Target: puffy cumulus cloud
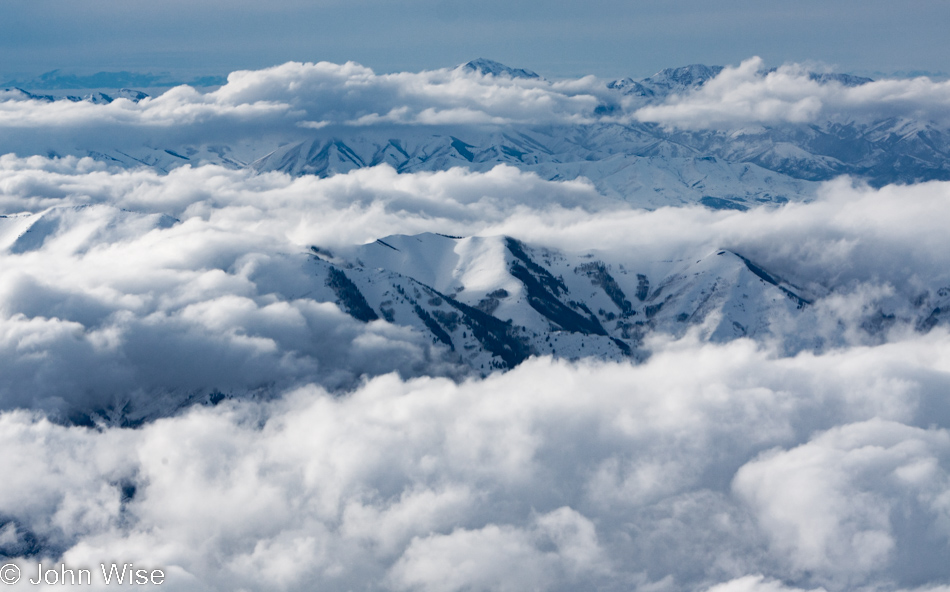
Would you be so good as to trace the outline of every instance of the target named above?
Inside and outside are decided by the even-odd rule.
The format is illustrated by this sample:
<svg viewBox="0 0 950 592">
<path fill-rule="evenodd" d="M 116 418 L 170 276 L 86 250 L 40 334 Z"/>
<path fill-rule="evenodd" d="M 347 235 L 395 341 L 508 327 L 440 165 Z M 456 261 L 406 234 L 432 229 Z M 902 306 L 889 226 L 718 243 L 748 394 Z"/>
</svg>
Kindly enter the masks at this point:
<svg viewBox="0 0 950 592">
<path fill-rule="evenodd" d="M 0 126 L 9 136 L 24 135 L 17 130 L 34 130 L 68 139 L 72 130 L 82 131 L 82 138 L 106 138 L 120 130 L 128 138 L 112 139 L 113 143 L 202 138 L 203 143 L 238 138 L 259 139 L 261 134 L 292 134 L 329 125 L 347 126 L 420 124 L 424 125 L 542 123 L 578 123 L 592 121 L 599 99 L 594 95 L 605 90 L 593 77 L 564 83 L 487 75 L 461 68 L 412 73 L 378 74 L 352 61 L 344 64 L 290 62 L 270 69 L 231 72 L 225 85 L 214 91 L 203 93 L 189 86 L 181 86 L 135 103 L 125 98 L 101 105 L 88 102 L 44 101 L 10 93 L 0 94 Z M 16 148 L 16 138 L 6 138 L 5 149 Z"/>
<path fill-rule="evenodd" d="M 578 583 L 605 570 L 593 522 L 567 506 L 534 518 L 528 529 L 491 524 L 478 530 L 455 529 L 449 534 L 434 534 L 424 538 L 414 537 L 390 572 L 390 579 L 395 589 L 440 591 L 461 589 L 512 591 L 531 589 L 546 589 L 571 581 Z"/>
<path fill-rule="evenodd" d="M 749 575 L 710 587 L 707 592 L 804 592 L 798 588 L 794 588 L 786 586 L 779 581 L 767 579 L 761 575 Z M 824 591 L 824 588 L 818 588 L 812 592 Z"/>
<path fill-rule="evenodd" d="M 547 209 L 568 216 L 577 209 L 592 211 L 620 208 L 622 204 L 599 195 L 589 181 L 545 182 L 533 173 L 524 173 L 511 166 L 500 165 L 482 174 L 459 168 L 430 173 L 400 174 L 386 164 L 324 179 L 311 176 L 295 178 L 279 173 L 258 174 L 248 170 L 227 170 L 217 166 L 181 167 L 165 175 L 145 168 L 127 171 L 110 169 L 90 159 L 0 156 L 0 205 L 5 213 L 38 212 L 53 206 L 99 204 L 182 217 L 195 216 L 222 221 L 234 215 L 256 217 L 263 228 L 275 221 L 285 228 L 282 238 L 302 232 L 311 236 L 293 240 L 298 246 L 316 239 L 357 243 L 376 238 L 380 233 L 413 232 L 442 226 L 446 229 L 478 228 L 504 221 L 519 211 L 540 212 Z M 366 229 L 357 234 L 352 231 L 359 227 Z M 263 232 L 274 233 L 274 227 Z"/>
<path fill-rule="evenodd" d="M 66 428 L 20 410 L 0 415 L 5 483 L 0 499 L 6 553 L 26 570 L 38 561 L 85 565 L 114 560 L 165 568 L 172 589 L 232 590 L 417 590 L 602 589 L 791 591 L 913 588 L 947 580 L 950 425 L 946 398 L 950 336 L 941 330 L 922 339 L 785 359 L 744 340 L 715 346 L 692 339 L 654 343 L 656 354 L 643 365 L 531 360 L 508 373 L 459 383 L 439 378 L 400 379 L 394 375 L 376 377 L 342 398 L 308 385 L 266 402 L 232 401 L 132 428 Z"/>
<path fill-rule="evenodd" d="M 113 244 L 107 249 L 62 259 L 56 266 L 44 268 L 46 258 L 34 252 L 11 260 L 16 269 L 4 269 L 0 327 L 0 354 L 6 368 L 0 389 L 3 407 L 40 407 L 60 414 L 89 413 L 137 418 L 166 414 L 184 402 L 201 400 L 215 392 L 240 395 L 267 394 L 284 385 L 310 380 L 337 387 L 352 385 L 362 373 L 377 374 L 398 369 L 406 374 L 457 372 L 419 334 L 383 322 L 363 324 L 342 313 L 335 305 L 292 295 L 277 294 L 256 283 L 253 276 L 285 270 L 300 285 L 306 280 L 301 266 L 275 255 L 219 252 L 211 255 L 208 268 L 175 269 L 185 252 L 159 254 L 169 246 L 153 245 L 156 258 L 149 263 L 149 239 L 143 245 Z"/>
<path fill-rule="evenodd" d="M 738 67 L 727 67 L 718 75 L 697 89 L 681 95 L 673 95 L 661 104 L 642 107 L 634 112 L 633 118 L 639 121 L 659 123 L 669 127 L 693 129 L 728 128 L 757 125 L 801 124 L 830 119 L 861 119 L 865 117 L 901 116 L 947 123 L 946 115 L 950 100 L 950 82 L 936 82 L 926 78 L 907 80 L 890 79 L 876 81 L 856 86 L 847 86 L 835 81 L 828 82 L 813 79 L 806 68 L 792 63 L 767 72 L 760 57 L 745 60 Z"/>
<path fill-rule="evenodd" d="M 933 545 L 944 546 L 950 536 L 950 523 L 947 466 L 950 441 L 945 430 L 926 429 L 875 419 L 832 429 L 789 451 L 770 451 L 740 469 L 734 483 L 736 491 L 753 506 L 760 522 L 768 532 L 771 544 L 796 568 L 802 570 L 826 570 L 830 565 L 845 562 L 867 572 L 885 569 L 892 558 L 904 577 L 921 577 L 906 563 L 931 552 Z M 904 522 L 931 525 L 923 532 L 897 527 Z"/>
<path fill-rule="evenodd" d="M 437 232 L 461 235 L 502 233 L 568 250 L 593 249 L 619 253 L 636 253 L 640 258 L 667 257 L 691 250 L 731 248 L 754 254 L 757 260 L 787 271 L 798 268 L 804 282 L 810 277 L 828 284 L 859 279 L 891 279 L 942 272 L 937 260 L 950 244 L 939 223 L 950 210 L 950 183 L 936 182 L 873 189 L 843 177 L 821 185 L 815 200 L 747 211 L 715 211 L 701 207 L 683 207 L 644 211 L 602 196 L 586 180 L 551 182 L 502 164 L 482 174 L 459 168 L 431 173 L 399 174 L 386 164 L 324 179 L 225 169 L 216 166 L 180 167 L 165 175 L 145 168 L 132 170 L 111 169 L 90 158 L 0 157 L 0 206 L 8 217 L 0 241 L 8 248 L 16 239 L 17 216 L 24 212 L 37 214 L 56 206 L 108 205 L 145 214 L 165 214 L 190 224 L 202 224 L 202 232 L 237 232 L 292 251 L 314 243 L 329 246 L 365 243 L 387 234 Z M 189 234 L 191 228 L 167 230 Z"/>
<path fill-rule="evenodd" d="M 718 215 L 695 210 L 696 220 L 684 215 L 691 225 L 708 221 L 712 228 L 703 233 L 722 248 L 733 248 L 754 257 L 758 261 L 790 274 L 804 284 L 811 282 L 828 287 L 852 284 L 865 281 L 915 289 L 932 280 L 936 284 L 950 281 L 941 264 L 933 257 L 947 246 L 933 215 L 950 209 L 950 184 L 942 182 L 923 183 L 909 186 L 889 186 L 873 189 L 844 177 L 822 184 L 814 201 L 790 204 L 778 209 L 762 208 L 740 215 Z M 678 212 L 672 208 L 657 214 L 669 220 L 663 229 L 669 228 Z"/>
<path fill-rule="evenodd" d="M 216 118 L 240 120 L 245 118 L 262 117 L 287 112 L 288 104 L 260 101 L 252 103 L 236 104 L 219 101 L 188 86 L 179 86 L 153 98 L 149 97 L 137 103 L 123 97 L 106 104 L 96 104 L 85 101 L 47 101 L 35 99 L 0 101 L 0 126 L 7 128 L 16 128 L 94 126 L 143 126 L 166 127 L 174 125 L 190 125 Z"/>
<path fill-rule="evenodd" d="M 581 122 L 590 119 L 598 101 L 591 93 L 595 87 L 594 78 L 559 83 L 538 79 L 485 75 L 464 68 L 435 70 L 416 73 L 375 74 L 372 70 L 352 62 L 341 65 L 324 62 L 316 63 L 289 63 L 264 70 L 233 72 L 226 85 L 210 94 L 215 100 L 230 104 L 245 104 L 281 102 L 306 111 L 311 120 L 360 125 L 379 122 L 402 123 L 534 123 L 558 121 Z"/>
</svg>

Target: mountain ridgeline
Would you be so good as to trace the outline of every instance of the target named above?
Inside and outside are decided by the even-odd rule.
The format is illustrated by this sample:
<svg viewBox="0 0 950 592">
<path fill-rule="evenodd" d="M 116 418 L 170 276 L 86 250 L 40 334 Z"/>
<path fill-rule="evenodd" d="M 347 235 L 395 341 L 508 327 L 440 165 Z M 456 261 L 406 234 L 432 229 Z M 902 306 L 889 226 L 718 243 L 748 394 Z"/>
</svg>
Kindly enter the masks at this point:
<svg viewBox="0 0 950 592">
<path fill-rule="evenodd" d="M 621 110 L 660 104 L 674 96 L 684 96 L 698 89 L 724 70 L 719 66 L 693 65 L 667 69 L 642 80 L 627 78 L 605 82 L 598 105 L 583 123 L 513 124 L 373 125 L 330 125 L 316 129 L 297 128 L 282 138 L 264 134 L 234 142 L 217 141 L 164 144 L 153 139 L 134 145 L 110 145 L 98 137 L 94 143 L 44 146 L 40 153 L 87 156 L 123 167 L 151 166 L 163 172 L 179 166 L 211 163 L 229 167 L 303 175 L 327 176 L 386 163 L 400 172 L 437 171 L 459 166 L 482 172 L 504 163 L 552 180 L 589 178 L 601 193 L 646 208 L 699 203 L 711 208 L 744 209 L 760 204 L 809 198 L 816 182 L 848 174 L 874 185 L 950 179 L 950 131 L 944 123 L 909 116 L 853 119 L 832 118 L 809 123 L 786 123 L 703 130 L 676 129 L 617 116 Z M 146 95 L 126 89 L 60 97 L 13 88 L 0 92 L 0 99 L 45 101 L 64 100 L 108 103 L 119 97 L 140 101 Z M 524 79 L 529 83 L 546 84 L 538 74 L 480 58 L 458 67 L 463 71 L 501 79 Z M 824 85 L 861 86 L 871 79 L 844 74 L 812 73 L 811 80 Z"/>
<path fill-rule="evenodd" d="M 604 359 L 643 359 L 650 354 L 645 339 L 654 332 L 678 337 L 693 329 L 703 339 L 721 343 L 745 336 L 762 341 L 776 340 L 787 355 L 804 350 L 819 351 L 842 344 L 844 325 L 837 334 L 818 331 L 820 320 L 811 310 L 816 301 L 832 291 L 821 287 L 801 287 L 739 253 L 721 249 L 693 259 L 659 262 L 610 260 L 595 253 L 570 254 L 530 245 L 509 237 L 453 237 L 429 233 L 412 236 L 390 236 L 339 254 L 313 246 L 309 265 L 316 280 L 315 298 L 334 301 L 360 321 L 379 318 L 428 334 L 433 344 L 443 344 L 453 359 L 479 372 L 511 368 L 532 355 L 549 355 L 571 359 L 592 356 Z M 896 298 L 865 314 L 859 329 L 870 342 L 896 322 L 905 322 L 924 332 L 945 320 L 950 289 L 934 289 L 913 301 Z"/>
</svg>

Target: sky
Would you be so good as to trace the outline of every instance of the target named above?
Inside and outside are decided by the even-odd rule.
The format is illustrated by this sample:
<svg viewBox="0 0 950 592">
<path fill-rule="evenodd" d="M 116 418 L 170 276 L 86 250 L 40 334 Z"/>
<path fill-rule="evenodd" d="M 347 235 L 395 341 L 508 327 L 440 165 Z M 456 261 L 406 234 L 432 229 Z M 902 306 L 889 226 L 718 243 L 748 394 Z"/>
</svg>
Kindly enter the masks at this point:
<svg viewBox="0 0 950 592">
<path fill-rule="evenodd" d="M 945 29 L 950 17 L 948 0 L 863 0 L 782 2 L 745 0 L 725 0 L 713 3 L 700 0 L 594 0 L 587 2 L 553 0 L 543 3 L 516 1 L 411 0 L 399 3 L 383 0 L 276 0 L 268 3 L 248 0 L 168 0 L 160 3 L 137 0 L 5 0 L 0 8 L 0 72 L 7 78 L 37 75 L 55 69 L 86 73 L 121 70 L 221 75 L 237 69 L 257 69 L 291 61 L 356 61 L 379 72 L 414 71 L 453 66 L 481 56 L 536 71 L 548 77 L 574 77 L 589 74 L 605 77 L 645 77 L 663 68 L 695 63 L 734 65 L 756 54 L 773 66 L 788 62 L 817 62 L 844 72 L 947 72 L 948 42 Z"/>
</svg>

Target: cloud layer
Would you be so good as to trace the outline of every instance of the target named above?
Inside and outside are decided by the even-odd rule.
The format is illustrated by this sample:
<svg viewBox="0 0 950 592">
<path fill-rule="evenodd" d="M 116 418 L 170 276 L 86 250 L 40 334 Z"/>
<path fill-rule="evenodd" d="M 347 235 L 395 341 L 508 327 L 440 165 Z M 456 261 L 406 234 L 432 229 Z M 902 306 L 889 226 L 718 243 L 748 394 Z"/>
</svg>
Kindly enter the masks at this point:
<svg viewBox="0 0 950 592">
<path fill-rule="evenodd" d="M 71 139 L 91 144 L 112 137 L 112 142 L 207 143 L 305 135 L 327 127 L 479 126 L 651 122 L 679 128 L 730 128 L 754 125 L 802 124 L 839 118 L 854 119 L 908 117 L 947 123 L 945 115 L 950 99 L 950 82 L 934 82 L 927 78 L 882 80 L 854 87 L 813 80 L 804 66 L 791 63 L 768 72 L 758 57 L 727 68 L 704 86 L 667 97 L 659 104 L 645 106 L 643 97 L 621 95 L 594 77 L 558 81 L 485 75 L 463 68 L 381 74 L 351 61 L 343 64 L 290 62 L 266 69 L 233 72 L 218 90 L 204 93 L 185 85 L 136 103 L 123 99 L 101 105 L 84 102 L 24 100 L 17 92 L 0 92 L 0 129 L 6 129 L 4 151 L 30 146 L 27 130 L 57 138 L 61 145 Z M 113 137 L 121 129 L 123 138 Z"/>
<path fill-rule="evenodd" d="M 873 344 L 913 329 L 914 320 L 941 306 L 941 290 L 950 286 L 949 243 L 941 221 L 950 215 L 947 183 L 873 190 L 842 180 L 824 186 L 815 202 L 742 212 L 717 212 L 702 208 L 668 208 L 646 213 L 605 199 L 583 182 L 550 182 L 503 165 L 483 174 L 457 169 L 436 173 L 398 174 L 386 165 L 324 179 L 226 170 L 218 167 L 180 168 L 164 176 L 149 170 L 111 170 L 89 159 L 4 158 L 0 158 L 0 203 L 7 214 L 0 221 L 0 351 L 6 370 L 0 380 L 0 404 L 4 408 L 26 406 L 67 414 L 78 408 L 109 414 L 131 404 L 137 417 L 162 414 L 187 400 L 206 400 L 217 393 L 266 396 L 312 381 L 330 388 L 352 388 L 362 375 L 398 371 L 404 376 L 465 374 L 416 332 L 381 322 L 362 324 L 311 294 L 317 287 L 305 265 L 311 245 L 332 249 L 369 242 L 392 234 L 509 235 L 536 245 L 599 256 L 660 279 L 676 270 L 675 262 L 704 256 L 720 248 L 739 252 L 821 298 L 799 325 L 775 326 L 780 343 Z M 888 318 L 892 324 L 869 334 L 867 324 Z"/>
<path fill-rule="evenodd" d="M 663 124 L 670 127 L 692 129 L 729 129 L 760 125 L 804 124 L 827 120 L 868 121 L 890 117 L 903 117 L 926 121 L 931 120 L 947 125 L 947 109 L 950 104 L 950 81 L 935 82 L 927 78 L 881 80 L 855 86 L 846 86 L 836 82 L 820 82 L 812 78 L 806 68 L 797 64 L 786 65 L 768 72 L 761 58 L 752 58 L 735 67 L 727 67 L 717 76 L 698 89 L 680 96 L 674 95 L 661 104 L 639 108 L 633 115 L 636 120 Z"/>
<path fill-rule="evenodd" d="M 823 185 L 814 201 L 740 212 L 693 207 L 640 211 L 603 198 L 586 182 L 551 182 L 504 165 L 482 174 L 459 169 L 402 175 L 383 165 L 325 179 L 186 166 L 169 173 L 112 169 L 91 159 L 0 156 L 0 405 L 0 473 L 0 551 L 28 570 L 38 560 L 81 566 L 114 560 L 164 568 L 174 590 L 629 590 L 926 590 L 950 578 L 945 559 L 950 539 L 950 336 L 943 326 L 920 332 L 902 317 L 934 303 L 950 282 L 950 240 L 942 222 L 950 217 L 950 183 L 872 188 L 843 179 Z M 692 333 L 677 341 L 657 334 L 647 344 L 653 355 L 642 365 L 532 359 L 509 373 L 470 379 L 420 334 L 379 321 L 364 325 L 314 296 L 305 263 L 309 246 L 347 247 L 394 233 L 507 234 L 540 246 L 613 258 L 635 269 L 657 270 L 728 247 L 820 295 L 807 326 L 788 326 L 787 333 L 837 336 L 836 347 L 786 357 L 778 344 L 745 340 L 709 345 Z M 184 400 L 210 403 L 130 429 L 107 425 L 128 404 L 142 416 L 166 415 Z M 80 411 L 100 413 L 99 428 L 67 427 L 58 422 Z M 894 325 L 873 335 L 862 324 L 874 314 L 893 315 Z"/>
<path fill-rule="evenodd" d="M 643 365 L 531 361 L 506 374 L 460 384 L 431 377 L 404 382 L 393 376 L 378 377 L 345 397 L 334 397 L 315 387 L 302 387 L 271 403 L 234 402 L 151 423 L 137 430 L 63 428 L 19 410 L 1 415 L 6 482 L 0 501 L 6 553 L 33 544 L 45 550 L 36 558 L 81 566 L 111 558 L 165 569 L 175 590 L 339 590 L 702 589 L 784 590 L 786 586 L 810 590 L 907 589 L 946 580 L 950 525 L 950 411 L 945 398 L 950 337 L 942 330 L 926 338 L 828 354 L 778 358 L 744 340 L 719 347 L 692 341 L 656 344 L 657 354 Z"/>
<path fill-rule="evenodd" d="M 378 74 L 352 61 L 344 64 L 290 62 L 268 69 L 232 72 L 224 86 L 206 94 L 188 86 L 179 86 L 155 97 L 136 102 L 120 99 L 106 105 L 65 101 L 46 102 L 25 100 L 14 92 L 0 93 L 0 128 L 10 129 L 100 127 L 142 128 L 157 133 L 169 132 L 169 128 L 183 126 L 223 131 L 223 126 L 240 126 L 246 134 L 276 126 L 284 132 L 297 128 L 316 129 L 330 125 L 358 126 L 403 124 L 446 125 L 534 123 L 575 123 L 591 121 L 598 99 L 591 94 L 600 86 L 593 77 L 561 82 L 484 75 L 461 67 L 413 73 Z"/>
</svg>

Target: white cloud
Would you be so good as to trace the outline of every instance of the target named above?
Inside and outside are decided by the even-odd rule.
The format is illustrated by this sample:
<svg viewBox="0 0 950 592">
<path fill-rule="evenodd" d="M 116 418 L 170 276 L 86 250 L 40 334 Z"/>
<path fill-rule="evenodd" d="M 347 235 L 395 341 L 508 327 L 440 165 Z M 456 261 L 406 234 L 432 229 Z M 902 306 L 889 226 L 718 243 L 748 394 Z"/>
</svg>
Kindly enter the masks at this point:
<svg viewBox="0 0 950 592">
<path fill-rule="evenodd" d="M 925 334 L 902 327 L 866 341 L 857 329 L 866 311 L 907 312 L 921 291 L 949 286 L 948 183 L 873 189 L 841 180 L 824 185 L 814 202 L 740 212 L 671 207 L 647 213 L 604 200 L 585 182 L 549 182 L 511 168 L 398 175 L 385 166 L 322 179 L 188 166 L 169 173 L 113 170 L 90 160 L 0 157 L 0 321 L 1 471 L 0 546 L 26 568 L 28 550 L 42 547 L 41 558 L 93 564 L 113 558 L 166 568 L 175 589 L 518 589 L 788 590 L 909 589 L 945 581 L 950 521 L 950 409 L 946 401 L 950 336 L 940 327 Z M 821 294 L 807 335 L 855 330 L 826 352 L 782 356 L 780 348 L 744 340 L 718 345 L 656 335 L 648 344 L 654 354 L 642 365 L 533 359 L 507 374 L 467 380 L 419 335 L 381 322 L 362 324 L 308 293 L 311 279 L 301 266 L 309 245 L 349 246 L 390 234 L 427 231 L 461 235 L 508 233 L 533 243 L 651 266 L 721 248 L 733 249 Z M 132 401 L 145 411 L 167 412 L 165 397 L 204 393 L 227 388 L 244 398 L 154 421 L 135 429 L 63 427 L 21 408 L 103 407 Z"/>
<path fill-rule="evenodd" d="M 799 588 L 792 588 L 784 585 L 779 581 L 766 579 L 763 575 L 748 575 L 731 581 L 716 585 L 708 589 L 707 592 L 800 592 Z M 824 589 L 819 588 L 812 592 L 817 592 Z"/>
<path fill-rule="evenodd" d="M 661 104 L 644 106 L 641 98 L 620 96 L 593 76 L 563 81 L 486 76 L 463 68 L 381 74 L 351 61 L 343 64 L 290 62 L 261 70 L 232 72 L 221 88 L 205 93 L 184 85 L 136 103 L 122 98 L 102 106 L 86 102 L 25 100 L 13 93 L 0 94 L 0 129 L 6 129 L 2 150 L 44 154 L 48 150 L 93 149 L 248 141 L 274 140 L 274 144 L 309 135 L 307 130 L 358 127 L 542 125 L 642 121 L 689 129 L 722 128 L 892 116 L 946 122 L 946 110 L 950 102 L 950 82 L 936 82 L 926 78 L 880 80 L 854 87 L 812 80 L 805 66 L 792 63 L 767 72 L 761 58 L 752 58 L 724 70 L 701 87 L 681 95 L 670 96 Z M 594 111 L 605 104 L 619 107 L 603 118 Z"/>
<path fill-rule="evenodd" d="M 878 117 L 897 116 L 947 123 L 946 115 L 950 100 L 950 82 L 936 82 L 924 77 L 908 80 L 886 79 L 851 87 L 836 82 L 822 83 L 810 78 L 807 70 L 799 64 L 785 65 L 773 71 L 765 71 L 763 59 L 757 57 L 743 61 L 738 67 L 728 67 L 697 90 L 669 97 L 664 103 L 640 108 L 632 115 L 637 121 L 658 123 L 671 127 L 692 129 L 729 128 L 759 125 L 804 124 L 829 119 L 859 120 L 873 115 Z"/>
<path fill-rule="evenodd" d="M 643 365 L 556 362 L 537 358 L 506 374 L 458 384 L 445 379 L 378 377 L 342 398 L 308 386 L 268 403 L 231 402 L 131 429 L 92 430 L 54 425 L 21 411 L 1 415 L 6 482 L 0 501 L 0 515 L 15 522 L 18 538 L 32 536 L 68 563 L 112 558 L 176 570 L 174 586 L 192 576 L 209 589 L 490 589 L 601 589 L 631 585 L 676 589 L 706 588 L 772 590 L 840 590 L 880 581 L 887 590 L 946 578 L 950 441 L 946 426 L 925 427 L 934 417 L 918 413 L 937 404 L 946 418 L 944 360 L 950 349 L 950 336 L 940 331 L 925 343 L 905 342 L 816 356 L 778 358 L 743 341 L 718 346 L 689 341 L 658 345 L 655 355 Z M 645 464 L 675 475 L 656 495 L 638 495 L 623 484 L 642 478 Z M 612 467 L 618 479 L 605 483 L 602 467 Z M 919 552 L 916 568 L 906 568 L 903 561 Z M 121 491 L 136 486 L 130 500 Z"/>
<path fill-rule="evenodd" d="M 527 529 L 490 524 L 477 530 L 457 529 L 448 534 L 438 534 L 412 540 L 388 574 L 395 589 L 422 590 L 436 592 L 456 590 L 504 590 L 547 589 L 555 586 L 564 587 L 569 581 L 577 585 L 604 568 L 594 526 L 588 519 L 568 507 L 563 507 L 536 518 Z"/>
<path fill-rule="evenodd" d="M 82 128 L 94 136 L 120 128 L 140 140 L 158 137 L 202 137 L 207 143 L 220 136 L 252 138 L 256 133 L 292 133 L 294 128 L 333 125 L 402 124 L 446 125 L 577 122 L 591 121 L 599 99 L 590 93 L 602 92 L 592 78 L 570 83 L 553 83 L 541 80 L 486 76 L 464 69 L 445 69 L 412 73 L 378 74 L 352 61 L 344 64 L 290 62 L 257 71 L 237 71 L 230 74 L 227 83 L 215 91 L 203 93 L 189 86 L 180 86 L 136 103 L 123 98 L 101 106 L 86 102 L 23 100 L 9 92 L 0 99 L 0 127 L 11 131 L 33 129 L 55 130 L 56 134 L 69 136 L 65 130 Z"/>
<path fill-rule="evenodd" d="M 950 517 L 946 503 L 950 481 L 946 470 L 950 441 L 945 430 L 925 429 L 875 419 L 835 428 L 792 450 L 770 452 L 739 469 L 734 484 L 735 489 L 755 510 L 758 519 L 775 549 L 797 569 L 811 571 L 826 571 L 843 562 L 866 574 L 885 570 L 891 564 L 917 554 L 917 548 L 935 544 L 944 545 L 950 538 Z M 926 534 L 916 531 L 911 534 L 901 527 L 904 521 L 930 521 Z"/>
</svg>

